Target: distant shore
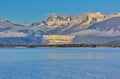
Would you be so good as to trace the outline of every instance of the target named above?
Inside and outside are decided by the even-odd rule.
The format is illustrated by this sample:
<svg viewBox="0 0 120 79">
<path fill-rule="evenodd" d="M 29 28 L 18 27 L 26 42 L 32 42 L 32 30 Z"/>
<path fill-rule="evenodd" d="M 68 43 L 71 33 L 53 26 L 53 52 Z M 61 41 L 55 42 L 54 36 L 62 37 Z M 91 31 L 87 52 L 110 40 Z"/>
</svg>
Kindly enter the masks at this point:
<svg viewBox="0 0 120 79">
<path fill-rule="evenodd" d="M 120 45 L 102 45 L 88 44 L 63 44 L 59 45 L 0 45 L 0 48 L 43 48 L 41 47 L 50 48 L 60 48 L 73 47 L 81 47 L 88 48 L 86 47 L 95 48 L 102 48 L 106 47 L 104 48 L 108 47 L 115 48 L 116 47 L 120 47 Z"/>
</svg>

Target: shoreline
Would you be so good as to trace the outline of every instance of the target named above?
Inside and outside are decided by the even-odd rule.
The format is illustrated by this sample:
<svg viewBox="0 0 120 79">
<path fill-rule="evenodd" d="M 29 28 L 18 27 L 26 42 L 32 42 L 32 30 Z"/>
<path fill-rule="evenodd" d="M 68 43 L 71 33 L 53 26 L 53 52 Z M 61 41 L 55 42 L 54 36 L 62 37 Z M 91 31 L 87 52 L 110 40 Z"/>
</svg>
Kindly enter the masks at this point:
<svg viewBox="0 0 120 79">
<path fill-rule="evenodd" d="M 59 45 L 0 45 L 0 48 L 119 48 L 120 46 L 120 45 L 102 45 L 88 44 L 63 44 Z"/>
</svg>

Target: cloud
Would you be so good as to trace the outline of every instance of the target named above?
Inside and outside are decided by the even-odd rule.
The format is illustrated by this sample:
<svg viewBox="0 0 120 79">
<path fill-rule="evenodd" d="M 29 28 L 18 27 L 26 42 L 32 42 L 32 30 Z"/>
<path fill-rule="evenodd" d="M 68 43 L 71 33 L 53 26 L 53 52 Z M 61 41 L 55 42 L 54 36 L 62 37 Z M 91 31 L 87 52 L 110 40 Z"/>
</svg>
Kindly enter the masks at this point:
<svg viewBox="0 0 120 79">
<path fill-rule="evenodd" d="M 120 36 L 120 31 L 114 31 L 114 29 L 112 29 L 108 31 L 103 31 L 101 35 L 102 36 Z"/>
<path fill-rule="evenodd" d="M 13 32 L 9 31 L 11 32 L 0 32 L 0 37 L 26 37 L 28 35 L 22 32 Z"/>
<path fill-rule="evenodd" d="M 93 29 L 89 29 L 87 30 L 83 30 L 79 32 L 75 33 L 72 34 L 75 35 L 84 36 L 82 35 L 86 36 L 92 35 L 99 36 L 120 36 L 120 31 L 116 31 L 113 29 L 112 29 L 108 31 L 102 31 Z"/>
</svg>

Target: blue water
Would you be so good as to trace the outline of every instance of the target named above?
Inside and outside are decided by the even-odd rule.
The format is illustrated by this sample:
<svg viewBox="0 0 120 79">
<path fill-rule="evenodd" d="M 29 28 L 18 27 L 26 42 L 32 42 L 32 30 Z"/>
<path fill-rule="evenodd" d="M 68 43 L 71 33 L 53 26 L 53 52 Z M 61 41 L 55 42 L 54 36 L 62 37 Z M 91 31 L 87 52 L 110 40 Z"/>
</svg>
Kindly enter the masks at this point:
<svg viewBox="0 0 120 79">
<path fill-rule="evenodd" d="M 0 49 L 0 79 L 120 79 L 120 49 L 118 48 L 93 48 L 95 49 L 89 48 L 40 48 L 30 49 L 26 49 L 22 48 L 24 49 Z"/>
</svg>

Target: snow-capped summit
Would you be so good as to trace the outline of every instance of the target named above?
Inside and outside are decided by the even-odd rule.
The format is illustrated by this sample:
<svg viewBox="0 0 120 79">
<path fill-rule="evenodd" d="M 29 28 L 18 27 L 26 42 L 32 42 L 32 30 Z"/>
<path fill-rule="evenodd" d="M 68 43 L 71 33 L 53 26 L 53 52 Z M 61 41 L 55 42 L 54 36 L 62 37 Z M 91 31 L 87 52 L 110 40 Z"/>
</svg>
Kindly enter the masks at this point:
<svg viewBox="0 0 120 79">
<path fill-rule="evenodd" d="M 9 23 L 11 22 L 2 18 L 0 18 L 0 22 L 5 23 Z"/>
<path fill-rule="evenodd" d="M 52 15 L 48 17 L 46 21 L 48 22 L 49 21 L 70 21 L 71 20 L 71 16 L 65 15 L 64 16 L 60 15 Z"/>
<path fill-rule="evenodd" d="M 90 13 L 86 13 L 78 16 L 62 15 L 57 14 L 53 14 L 49 16 L 48 17 L 46 20 L 39 22 L 34 23 L 27 27 L 37 30 L 40 29 L 46 32 L 48 33 L 46 34 L 70 34 L 74 32 L 77 32 L 84 29 L 87 29 L 89 26 L 98 22 L 104 21 L 105 20 L 109 18 L 105 17 L 107 16 L 99 12 L 88 12 Z"/>
<path fill-rule="evenodd" d="M 42 34 L 42 31 L 36 31 L 33 29 L 27 28 L 26 26 L 11 22 L 12 21 L 5 20 L 1 18 L 0 19 L 0 44 L 7 45 L 25 45 L 34 44 L 38 44 L 38 42 L 40 42 L 42 38 L 40 38 Z"/>
<path fill-rule="evenodd" d="M 29 44 L 32 43 L 40 44 L 41 39 L 42 40 L 44 41 L 44 35 L 68 35 L 68 36 L 71 35 L 75 37 L 75 39 L 74 41 L 78 43 L 82 43 L 84 36 L 85 36 L 85 38 L 91 37 L 92 34 L 93 38 L 89 41 L 92 41 L 91 43 L 97 43 L 96 40 L 96 36 L 99 37 L 98 42 L 101 43 L 101 37 L 99 36 L 105 37 L 106 40 L 108 36 L 111 37 L 118 36 L 120 35 L 119 30 L 120 32 L 120 13 L 109 15 L 105 15 L 99 12 L 90 12 L 82 15 L 77 16 L 61 15 L 56 14 L 52 15 L 49 16 L 46 20 L 40 21 L 33 23 L 30 25 L 26 26 L 14 23 L 10 21 L 0 18 L 0 38 L 5 38 L 4 40 L 7 40 L 5 39 L 12 41 L 15 37 L 16 42 L 20 42 L 22 45 L 24 41 L 25 42 L 28 42 L 29 39 Z M 83 42 L 85 43 L 89 43 L 90 42 L 87 40 Z M 16 40 L 16 38 L 19 38 L 19 40 Z M 1 45 L 3 43 L 1 42 L 0 42 Z M 12 38 L 12 39 L 8 39 L 8 38 Z M 55 37 L 58 38 L 59 36 Z M 108 41 L 107 39 L 105 42 Z M 52 39 L 54 39 L 53 36 Z M 56 41 L 60 42 L 57 40 L 56 40 Z M 67 38 L 66 36 L 64 37 Z M 22 41 L 22 43 L 21 42 L 19 41 Z M 81 37 L 82 35 L 83 37 Z M 81 42 L 80 40 L 81 38 Z M 110 40 L 109 42 L 111 42 Z M 3 39 L 0 39 L 1 40 Z"/>
<path fill-rule="evenodd" d="M 45 21 L 42 21 L 40 22 L 33 23 L 27 27 L 31 29 L 34 30 L 32 29 L 37 30 L 44 30 L 44 31 L 48 29 L 48 27 L 46 26 L 48 26 Z"/>
<path fill-rule="evenodd" d="M 84 16 L 89 17 L 87 18 L 92 20 L 94 18 L 98 21 L 102 21 L 105 17 L 102 13 L 98 12 L 94 13 L 89 13 Z"/>
<path fill-rule="evenodd" d="M 0 26 L 2 26 L 2 24 L 7 24 L 13 26 L 19 26 L 24 27 L 24 25 L 22 25 L 12 22 L 8 20 L 6 20 L 2 18 L 0 18 L 0 23 L 1 25 Z"/>
</svg>

